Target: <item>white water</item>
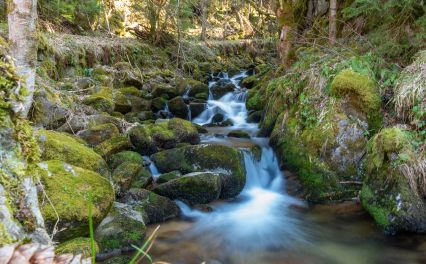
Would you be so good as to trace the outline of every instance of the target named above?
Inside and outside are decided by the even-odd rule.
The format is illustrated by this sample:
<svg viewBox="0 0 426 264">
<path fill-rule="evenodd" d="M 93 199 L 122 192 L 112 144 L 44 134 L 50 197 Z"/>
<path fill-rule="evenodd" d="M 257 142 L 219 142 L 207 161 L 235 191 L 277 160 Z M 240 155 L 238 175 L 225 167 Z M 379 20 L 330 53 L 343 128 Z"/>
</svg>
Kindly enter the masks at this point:
<svg viewBox="0 0 426 264">
<path fill-rule="evenodd" d="M 241 79 L 247 76 L 246 72 L 243 72 L 230 78 L 229 78 L 227 74 L 224 74 L 224 79 L 233 83 L 236 87 L 235 91 L 224 95 L 224 96 L 217 100 L 213 99 L 212 93 L 209 91 L 209 97 L 206 110 L 203 112 L 196 118 L 192 121 L 197 124 L 202 125 L 208 124 L 212 123 L 212 119 L 216 114 L 220 113 L 224 115 L 224 120 L 230 119 L 233 124 L 232 129 L 243 129 L 252 132 L 257 128 L 257 124 L 250 124 L 246 122 L 247 116 L 247 109 L 245 103 L 247 94 L 246 90 L 241 88 L 239 84 Z M 213 81 L 209 83 L 209 89 L 217 82 Z"/>
<path fill-rule="evenodd" d="M 304 236 L 299 225 L 299 219 L 288 208 L 294 205 L 303 206 L 302 202 L 285 194 L 284 189 L 284 180 L 276 157 L 273 151 L 268 145 L 268 140 L 264 138 L 251 138 L 250 142 L 260 146 L 262 150 L 261 157 L 258 161 L 248 149 L 242 149 L 246 171 L 246 185 L 241 194 L 234 200 L 213 205 L 213 212 L 204 212 L 191 208 L 182 202 L 178 202 L 184 216 L 195 221 L 194 226 L 188 231 L 187 236 L 202 237 L 202 243 L 209 247 L 219 247 L 221 243 L 226 243 L 229 250 L 241 252 L 242 250 L 291 247 L 300 242 L 304 241 Z M 230 118 L 234 124 L 230 129 L 241 129 L 252 133 L 257 130 L 257 125 L 246 123 L 247 111 L 245 106 L 246 92 L 240 88 L 238 79 L 247 75 L 243 73 L 229 78 L 237 87 L 233 93 L 228 93 L 218 100 L 214 100 L 211 96 L 208 102 L 208 108 L 197 118 L 192 121 L 201 125 L 210 123 L 215 113 L 221 113 L 225 115 L 225 119 Z M 232 141 L 226 138 L 211 137 L 204 138 L 203 142 L 220 144 L 233 145 Z"/>
<path fill-rule="evenodd" d="M 150 158 L 151 157 L 145 156 L 143 156 L 143 157 L 145 161 L 149 162 L 149 166 L 148 168 L 151 173 L 152 176 L 155 181 L 161 174 L 158 169 L 154 163 Z"/>
</svg>

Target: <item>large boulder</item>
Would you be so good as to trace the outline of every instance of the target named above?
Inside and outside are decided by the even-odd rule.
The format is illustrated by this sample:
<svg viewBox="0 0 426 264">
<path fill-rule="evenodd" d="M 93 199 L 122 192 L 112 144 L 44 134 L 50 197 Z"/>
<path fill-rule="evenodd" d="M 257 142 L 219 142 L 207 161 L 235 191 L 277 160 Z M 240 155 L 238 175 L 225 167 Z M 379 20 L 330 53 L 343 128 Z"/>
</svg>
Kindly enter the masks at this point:
<svg viewBox="0 0 426 264">
<path fill-rule="evenodd" d="M 93 221 L 95 226 L 101 222 L 108 212 L 115 198 L 114 190 L 108 180 L 97 173 L 56 160 L 53 160 L 40 163 L 40 168 L 41 182 L 43 185 L 43 192 L 39 194 L 41 210 L 47 226 L 50 231 L 52 231 L 58 220 L 57 227 L 60 230 L 65 227 L 66 231 L 57 233 L 54 238 L 61 241 L 82 236 L 89 235 L 89 222 L 88 207 L 90 202 L 93 205 L 92 212 Z M 46 193 L 48 200 L 43 197 Z"/>
<path fill-rule="evenodd" d="M 162 97 L 170 99 L 175 97 L 179 95 L 177 89 L 167 84 L 156 84 L 151 94 L 153 98 L 158 97 Z"/>
<path fill-rule="evenodd" d="M 96 229 L 95 234 L 95 239 L 99 244 L 101 252 L 107 252 L 116 249 L 118 250 L 131 248 L 131 245 L 140 245 L 143 241 L 146 231 L 146 227 L 144 222 L 142 213 L 134 210 L 130 205 L 115 202 L 109 213 L 102 221 Z"/>
<path fill-rule="evenodd" d="M 106 177 L 109 173 L 108 167 L 103 158 L 92 149 L 86 146 L 78 137 L 74 137 L 66 133 L 62 133 L 48 130 L 39 130 L 37 133 L 37 139 L 42 151 L 42 160 L 60 160 L 75 166 L 79 166 L 83 168 L 97 172 Z"/>
<path fill-rule="evenodd" d="M 187 118 L 189 109 L 184 100 L 181 96 L 178 96 L 168 101 L 169 110 L 174 116 L 182 118 Z"/>
<path fill-rule="evenodd" d="M 194 118 L 195 118 L 201 114 L 206 108 L 206 103 L 199 103 L 193 102 L 189 104 L 190 109 L 191 113 L 191 117 Z"/>
<path fill-rule="evenodd" d="M 179 170 L 183 173 L 201 172 L 200 171 L 217 173 L 221 173 L 221 191 L 220 198 L 226 199 L 234 197 L 240 193 L 244 187 L 246 179 L 244 163 L 242 153 L 237 149 L 228 146 L 201 144 L 203 145 L 185 146 L 180 148 L 172 149 L 153 154 L 152 159 L 161 173 Z"/>
<path fill-rule="evenodd" d="M 419 232 L 426 233 L 426 203 L 424 198 L 426 194 L 424 183 L 424 172 L 421 168 L 425 162 L 426 158 L 424 154 L 416 153 L 415 147 L 412 144 L 412 136 L 409 132 L 396 127 L 383 129 L 368 142 L 368 150 L 365 162 L 365 176 L 363 180 L 363 185 L 360 196 L 363 207 L 370 213 L 377 223 L 385 232 L 393 234 L 399 231 Z"/>
<path fill-rule="evenodd" d="M 91 146 L 93 147 L 115 136 L 119 135 L 119 131 L 116 125 L 115 125 L 111 123 L 108 123 L 104 124 L 93 126 L 88 129 L 84 130 L 78 132 L 77 135 L 84 140 Z"/>
<path fill-rule="evenodd" d="M 198 94 L 203 93 L 207 93 L 208 95 L 209 90 L 208 85 L 203 83 L 199 81 L 193 80 L 186 80 L 186 85 L 188 86 L 184 87 L 189 90 L 188 93 L 189 96 L 193 97 Z"/>
<path fill-rule="evenodd" d="M 182 200 L 190 204 L 203 204 L 211 202 L 218 199 L 221 193 L 221 179 L 223 176 L 218 173 L 206 172 L 195 172 L 193 173 L 187 174 L 178 178 L 159 185 L 153 191 L 161 195 L 174 199 Z"/>
<path fill-rule="evenodd" d="M 167 125 L 169 130 L 171 130 L 177 139 L 178 143 L 183 143 L 198 144 L 200 141 L 200 137 L 197 130 L 196 126 L 189 121 L 183 119 L 177 118 L 172 118 L 174 119 L 170 119 Z"/>
<path fill-rule="evenodd" d="M 137 211 L 142 213 L 144 220 L 146 224 L 152 224 L 162 222 L 179 216 L 180 212 L 179 207 L 173 201 L 168 198 L 147 190 L 138 188 L 131 188 L 121 200 L 127 204 L 131 205 L 133 209 Z"/>
</svg>

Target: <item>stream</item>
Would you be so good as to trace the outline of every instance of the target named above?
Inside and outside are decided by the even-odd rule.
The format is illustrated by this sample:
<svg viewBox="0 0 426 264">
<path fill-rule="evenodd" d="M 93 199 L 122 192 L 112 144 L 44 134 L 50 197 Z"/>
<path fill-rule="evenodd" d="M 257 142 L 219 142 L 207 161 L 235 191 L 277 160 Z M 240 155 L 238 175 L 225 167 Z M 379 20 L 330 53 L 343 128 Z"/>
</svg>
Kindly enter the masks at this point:
<svg viewBox="0 0 426 264">
<path fill-rule="evenodd" d="M 211 91 L 206 110 L 191 121 L 201 125 L 210 124 L 217 113 L 222 114 L 224 118 L 232 121 L 233 125 L 225 127 L 208 127 L 208 133 L 202 136 L 202 143 L 221 144 L 240 148 L 243 152 L 247 176 L 246 186 L 237 198 L 227 201 L 219 201 L 204 207 L 192 208 L 182 202 L 177 201 L 182 213 L 182 218 L 161 224 L 155 244 L 150 253 L 154 259 L 174 263 L 278 263 L 345 263 L 349 264 L 368 263 L 426 263 L 426 240 L 424 236 L 410 234 L 395 236 L 385 236 L 375 225 L 372 219 L 364 212 L 359 204 L 350 201 L 335 205 L 311 205 L 299 198 L 291 195 L 298 187 L 292 173 L 281 170 L 277 158 L 269 145 L 268 139 L 256 137 L 258 125 L 246 122 L 248 113 L 245 104 L 247 91 L 239 86 L 242 78 L 246 77 L 246 71 L 229 78 L 225 73 L 209 82 L 210 88 L 219 80 L 231 82 L 236 86 L 235 91 L 225 94 L 219 99 L 214 99 Z M 236 129 L 244 131 L 251 135 L 251 139 L 244 139 L 227 137 L 228 132 Z M 256 145 L 262 150 L 260 158 L 249 150 Z M 155 165 L 150 166 L 151 171 L 158 175 Z M 151 226 L 151 231 L 157 226 Z"/>
</svg>

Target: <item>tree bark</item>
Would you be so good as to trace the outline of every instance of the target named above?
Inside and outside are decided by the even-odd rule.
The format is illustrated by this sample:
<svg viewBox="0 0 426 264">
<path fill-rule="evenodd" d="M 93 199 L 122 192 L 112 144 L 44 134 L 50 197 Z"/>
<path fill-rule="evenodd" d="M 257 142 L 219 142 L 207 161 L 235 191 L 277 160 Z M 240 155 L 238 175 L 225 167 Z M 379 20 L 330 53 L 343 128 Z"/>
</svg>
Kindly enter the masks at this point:
<svg viewBox="0 0 426 264">
<path fill-rule="evenodd" d="M 201 0 L 201 4 L 202 20 L 202 25 L 201 40 L 206 40 L 207 36 L 207 14 L 208 4 L 208 0 Z"/>
<path fill-rule="evenodd" d="M 37 0 L 10 0 L 8 3 L 8 23 L 9 31 L 10 53 L 14 59 L 17 73 L 25 83 L 19 82 L 15 92 L 17 94 L 25 94 L 25 98 L 22 102 L 18 101 L 12 102 L 12 108 L 16 115 L 23 117 L 27 116 L 32 104 L 35 85 L 35 79 L 36 69 L 35 65 L 37 57 L 37 39 L 36 35 L 37 5 Z M 22 90 L 26 88 L 26 92 Z"/>
<path fill-rule="evenodd" d="M 334 45 L 336 42 L 336 35 L 337 29 L 336 22 L 337 4 L 337 0 L 330 0 L 329 20 L 329 40 L 331 45 Z"/>
<path fill-rule="evenodd" d="M 278 48 L 278 52 L 280 56 L 282 64 L 286 66 L 290 64 L 290 54 L 292 47 L 294 39 L 294 32 L 296 29 L 296 25 L 293 12 L 293 4 L 292 0 L 288 0 L 280 1 L 276 0 L 276 5 L 275 10 L 278 23 L 280 30 L 280 36 Z"/>
</svg>

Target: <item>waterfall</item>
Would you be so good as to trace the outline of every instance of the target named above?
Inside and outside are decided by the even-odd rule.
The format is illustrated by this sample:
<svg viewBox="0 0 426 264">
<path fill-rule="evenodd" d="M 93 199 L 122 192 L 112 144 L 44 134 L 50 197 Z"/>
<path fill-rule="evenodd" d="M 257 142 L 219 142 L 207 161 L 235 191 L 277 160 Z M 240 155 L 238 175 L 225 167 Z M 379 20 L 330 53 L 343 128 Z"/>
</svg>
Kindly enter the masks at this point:
<svg viewBox="0 0 426 264">
<path fill-rule="evenodd" d="M 151 174 L 155 181 L 161 174 L 155 164 L 148 156 L 143 156 L 144 160 L 148 162 L 149 163 L 149 167 L 148 168 L 151 173 Z"/>
</svg>

